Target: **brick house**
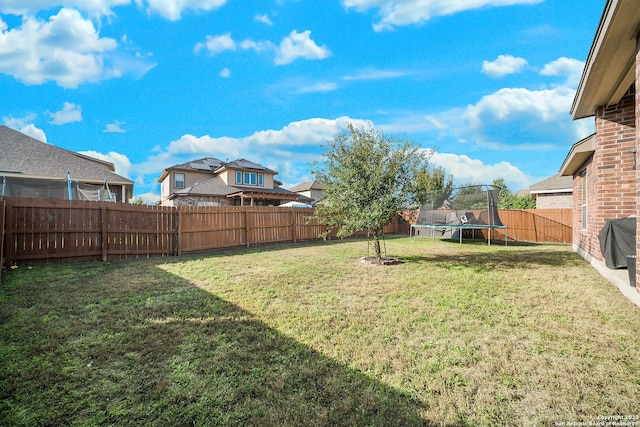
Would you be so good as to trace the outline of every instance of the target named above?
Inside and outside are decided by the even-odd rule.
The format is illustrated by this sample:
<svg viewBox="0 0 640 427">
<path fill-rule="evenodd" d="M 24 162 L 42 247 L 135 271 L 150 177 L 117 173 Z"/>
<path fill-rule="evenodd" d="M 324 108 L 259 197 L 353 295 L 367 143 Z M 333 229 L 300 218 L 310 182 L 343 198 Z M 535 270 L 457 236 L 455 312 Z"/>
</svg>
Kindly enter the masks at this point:
<svg viewBox="0 0 640 427">
<path fill-rule="evenodd" d="M 561 175 L 573 177 L 574 228 L 573 235 L 573 248 L 604 274 L 614 274 L 606 271 L 598 237 L 607 219 L 618 219 L 638 215 L 638 184 L 640 180 L 639 170 L 636 166 L 636 152 L 638 144 L 637 128 L 640 124 L 640 39 L 638 30 L 640 26 L 640 8 L 637 1 L 607 0 L 603 14 L 587 59 L 584 71 L 571 108 L 571 115 L 574 120 L 590 117 L 595 118 L 595 134 L 575 143 L 568 154 L 560 170 Z M 622 291 L 627 294 L 632 290 L 634 302 L 638 296 L 637 290 L 627 286 Z M 640 253 L 640 233 L 636 233 L 636 254 Z M 636 276 L 640 263 L 636 263 Z"/>
<path fill-rule="evenodd" d="M 536 209 L 550 209 L 569 208 L 573 207 L 573 180 L 571 176 L 564 176 L 557 174 L 530 186 L 529 194 L 536 199 Z"/>
<path fill-rule="evenodd" d="M 224 162 L 215 158 L 209 157 L 173 166 L 164 170 L 157 181 L 161 183 L 161 206 L 232 206 L 237 205 L 266 206 L 277 206 L 289 201 L 297 201 L 299 197 L 297 193 L 281 188 L 282 183 L 274 178 L 277 172 L 245 159 L 240 159 L 229 162 Z"/>
</svg>

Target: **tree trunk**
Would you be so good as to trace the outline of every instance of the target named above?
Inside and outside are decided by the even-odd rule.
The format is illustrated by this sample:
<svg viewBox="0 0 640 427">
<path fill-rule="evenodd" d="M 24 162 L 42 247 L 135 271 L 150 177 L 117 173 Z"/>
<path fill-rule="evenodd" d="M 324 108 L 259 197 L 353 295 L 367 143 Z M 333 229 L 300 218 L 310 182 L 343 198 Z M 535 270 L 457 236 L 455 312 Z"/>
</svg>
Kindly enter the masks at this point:
<svg viewBox="0 0 640 427">
<path fill-rule="evenodd" d="M 381 253 L 380 238 L 380 234 L 379 230 L 377 230 L 373 232 L 374 244 L 374 248 L 376 259 L 379 260 L 382 258 Z"/>
</svg>

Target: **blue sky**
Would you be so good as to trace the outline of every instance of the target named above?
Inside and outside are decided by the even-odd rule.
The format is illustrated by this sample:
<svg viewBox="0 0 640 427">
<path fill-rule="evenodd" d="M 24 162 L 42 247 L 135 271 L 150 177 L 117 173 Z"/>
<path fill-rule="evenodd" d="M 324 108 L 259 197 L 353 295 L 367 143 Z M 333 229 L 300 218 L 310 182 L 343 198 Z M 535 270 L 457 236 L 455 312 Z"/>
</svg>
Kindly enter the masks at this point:
<svg viewBox="0 0 640 427">
<path fill-rule="evenodd" d="M 285 188 L 312 179 L 310 163 L 320 158 L 324 143 L 346 130 L 346 123 L 374 127 L 389 136 L 403 136 L 432 151 L 432 162 L 454 175 L 456 183 L 487 183 L 502 176 L 513 192 L 557 173 L 572 144 L 593 132 L 593 118 L 572 122 L 569 111 L 606 0 L 260 0 L 0 0 L 0 118 L 3 124 L 54 145 L 114 162 L 117 172 L 135 181 L 134 196 L 157 201 L 160 191 L 156 181 L 162 170 L 175 164 L 208 156 L 229 161 L 243 157 L 278 171 Z"/>
</svg>

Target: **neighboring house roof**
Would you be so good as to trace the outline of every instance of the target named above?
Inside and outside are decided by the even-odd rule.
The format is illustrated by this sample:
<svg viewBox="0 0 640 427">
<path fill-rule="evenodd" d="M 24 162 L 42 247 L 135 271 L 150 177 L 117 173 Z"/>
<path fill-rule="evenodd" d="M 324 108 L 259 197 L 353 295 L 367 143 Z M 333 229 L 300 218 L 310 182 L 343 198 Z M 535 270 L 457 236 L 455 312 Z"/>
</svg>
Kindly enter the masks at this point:
<svg viewBox="0 0 640 427">
<path fill-rule="evenodd" d="M 38 140 L 5 126 L 0 126 L 0 175 L 10 175 L 28 178 L 48 179 L 55 178 L 66 178 L 69 170 L 72 179 L 90 183 L 103 183 L 106 179 L 109 183 L 129 185 L 133 185 L 133 181 L 114 173 L 115 168 L 113 164 L 51 145 Z"/>
<path fill-rule="evenodd" d="M 595 134 L 593 134 L 575 143 L 570 150 L 560 169 L 560 175 L 567 176 L 573 176 L 585 162 L 595 151 L 596 146 L 595 141 Z"/>
<path fill-rule="evenodd" d="M 221 177 L 217 176 L 197 183 L 191 186 L 175 191 L 169 198 L 188 195 L 225 196 L 229 197 L 243 193 L 269 196 L 291 196 L 287 198 L 298 198 L 298 194 L 279 187 L 271 189 L 266 189 L 253 187 L 239 186 L 228 186 Z"/>
<path fill-rule="evenodd" d="M 326 186 L 323 182 L 316 180 L 295 185 L 288 190 L 295 192 L 299 192 L 313 190 L 326 190 Z"/>
<path fill-rule="evenodd" d="M 530 188 L 530 193 L 535 195 L 541 194 L 564 193 L 573 191 L 573 176 L 564 176 L 557 174 L 553 176 L 534 184 Z"/>
<path fill-rule="evenodd" d="M 640 24 L 640 8 L 637 1 L 621 0 L 607 0 L 603 14 L 587 59 L 581 80 L 577 90 L 571 110 L 573 119 L 578 119 L 593 116 L 597 107 L 616 104 L 635 81 L 636 64 L 635 60 L 636 52 L 636 38 Z"/>
<path fill-rule="evenodd" d="M 182 170 L 190 172 L 219 173 L 223 172 L 226 169 L 235 169 L 249 171 L 258 171 L 275 175 L 277 175 L 277 172 L 258 164 L 245 159 L 238 159 L 231 162 L 225 162 L 216 158 L 210 157 L 204 158 L 184 163 L 174 165 L 164 170 L 156 181 L 161 182 L 164 180 L 171 170 Z"/>
<path fill-rule="evenodd" d="M 164 169 L 157 181 L 162 182 L 169 172 L 169 170 L 182 170 L 187 171 L 210 172 L 214 172 L 220 168 L 224 163 L 224 162 L 216 158 L 210 157 L 204 158 L 188 162 L 174 165 L 166 169 Z"/>
<path fill-rule="evenodd" d="M 226 168 L 238 169 L 247 170 L 253 170 L 265 172 L 275 175 L 277 174 L 277 172 L 258 164 L 245 159 L 238 159 L 231 162 L 222 165 L 221 169 Z"/>
</svg>

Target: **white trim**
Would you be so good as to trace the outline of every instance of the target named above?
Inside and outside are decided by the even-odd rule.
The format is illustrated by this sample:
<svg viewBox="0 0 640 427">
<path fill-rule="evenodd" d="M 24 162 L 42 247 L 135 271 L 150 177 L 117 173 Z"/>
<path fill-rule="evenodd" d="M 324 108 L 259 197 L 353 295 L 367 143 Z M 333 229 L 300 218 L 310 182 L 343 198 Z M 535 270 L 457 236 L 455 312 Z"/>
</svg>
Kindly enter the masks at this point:
<svg viewBox="0 0 640 427">
<path fill-rule="evenodd" d="M 533 194 L 542 194 L 561 193 L 570 193 L 574 192 L 572 187 L 570 188 L 563 189 L 543 190 L 531 190 L 530 193 Z"/>
</svg>

